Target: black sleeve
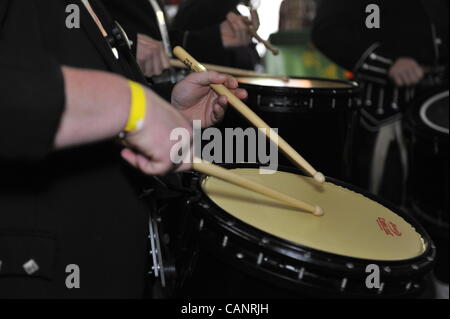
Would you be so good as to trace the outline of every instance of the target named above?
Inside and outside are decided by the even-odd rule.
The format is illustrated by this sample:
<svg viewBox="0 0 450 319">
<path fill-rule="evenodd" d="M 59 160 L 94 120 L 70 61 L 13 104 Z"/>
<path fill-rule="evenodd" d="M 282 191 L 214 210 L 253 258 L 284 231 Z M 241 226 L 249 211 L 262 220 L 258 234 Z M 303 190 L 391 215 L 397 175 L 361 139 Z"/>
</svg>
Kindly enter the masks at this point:
<svg viewBox="0 0 450 319">
<path fill-rule="evenodd" d="M 58 129 L 65 102 L 64 82 L 60 66 L 46 54 L 37 50 L 32 51 L 13 48 L 0 41 L 0 159 L 10 161 L 37 161 L 42 159 L 53 150 L 55 136 Z"/>
<path fill-rule="evenodd" d="M 173 27 L 178 30 L 189 31 L 203 29 L 207 27 L 222 23 L 226 18 L 227 13 L 234 10 L 241 0 L 222 0 L 218 1 L 206 0 L 184 0 L 181 4 L 173 23 Z"/>
<path fill-rule="evenodd" d="M 190 31 L 186 31 L 184 34 L 183 42 L 182 44 L 188 52 L 193 55 L 196 59 L 205 63 L 214 63 L 218 61 L 228 60 L 229 58 L 227 53 L 224 47 L 221 39 L 220 26 L 210 26 L 212 27 L 205 28 L 201 30 Z"/>
<path fill-rule="evenodd" d="M 378 31 L 369 31 L 365 26 L 366 13 L 365 10 L 365 1 L 355 0 L 320 0 L 318 10 L 313 29 L 312 35 L 313 43 L 323 54 L 342 67 L 373 79 L 383 81 L 387 78 L 389 69 L 395 58 L 386 49 L 382 44 L 374 40 Z"/>
<path fill-rule="evenodd" d="M 184 46 L 189 52 L 199 60 L 205 63 L 217 64 L 226 66 L 252 70 L 259 61 L 259 57 L 254 45 L 228 49 L 223 46 L 220 26 L 225 19 L 228 12 L 235 10 L 240 0 L 225 0 L 221 1 L 199 0 L 186 0 L 181 4 L 172 26 L 174 33 L 178 32 L 177 44 Z"/>
<path fill-rule="evenodd" d="M 131 39 L 135 39 L 137 33 L 145 34 L 157 40 L 161 40 L 161 37 L 156 19 L 155 13 L 148 0 L 102 0 L 102 2 L 113 18 L 118 21 L 129 35 Z"/>
</svg>

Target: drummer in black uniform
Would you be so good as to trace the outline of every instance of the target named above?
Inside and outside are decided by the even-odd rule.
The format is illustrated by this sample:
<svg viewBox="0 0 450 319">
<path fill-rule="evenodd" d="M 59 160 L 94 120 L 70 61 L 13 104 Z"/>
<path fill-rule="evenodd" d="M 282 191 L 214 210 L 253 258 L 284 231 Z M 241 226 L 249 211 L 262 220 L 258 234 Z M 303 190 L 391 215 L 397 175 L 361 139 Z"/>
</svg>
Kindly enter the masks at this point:
<svg viewBox="0 0 450 319">
<path fill-rule="evenodd" d="M 256 11 L 252 11 L 252 18 L 251 23 L 247 18 L 240 16 L 236 10 L 236 6 L 242 1 L 232 0 L 216 2 L 199 0 L 187 0 L 182 3 L 172 24 L 168 21 L 163 1 L 157 0 L 136 0 L 132 1 L 110 0 L 101 0 L 115 20 L 119 21 L 123 28 L 129 35 L 132 45 L 132 49 L 142 70 L 147 77 L 157 76 L 170 67 L 169 57 L 171 56 L 170 48 L 176 45 L 182 45 L 199 60 L 205 63 L 210 63 L 247 69 L 253 69 L 260 60 L 248 30 L 249 23 L 257 30 L 259 26 L 259 19 Z M 162 26 L 158 20 L 156 10 L 166 18 Z M 205 49 L 204 43 L 208 43 L 208 50 Z"/>
<path fill-rule="evenodd" d="M 173 24 L 173 29 L 182 33 L 181 44 L 184 46 L 199 60 L 203 62 L 245 69 L 254 70 L 260 59 L 248 28 L 249 25 L 253 26 L 256 31 L 259 27 L 259 18 L 256 10 L 251 10 L 251 20 L 240 15 L 236 8 L 238 4 L 246 1 L 236 0 L 217 1 L 203 0 L 184 0 L 181 5 Z M 211 45 L 209 49 L 205 51 L 204 44 L 209 42 Z"/>
<path fill-rule="evenodd" d="M 0 298 L 143 298 L 150 267 L 148 257 L 148 209 L 140 200 L 130 178 L 132 171 L 123 159 L 143 173 L 159 175 L 175 169 L 187 169 L 189 165 L 177 167 L 170 160 L 171 143 L 169 137 L 173 128 L 191 129 L 190 116 L 184 116 L 145 86 L 145 80 L 130 52 L 124 36 L 98 0 L 62 1 L 58 0 L 38 1 L 13 0 L 0 2 L 0 153 Z M 211 99 L 214 106 L 201 103 L 205 94 L 215 96 L 214 92 L 204 89 L 211 83 L 224 83 L 232 88 L 238 86 L 235 81 L 215 73 L 192 74 L 191 81 L 181 83 L 174 93 L 174 106 L 185 112 L 192 107 L 209 109 L 211 121 L 203 125 L 212 125 L 223 116 L 224 99 Z M 68 11 L 80 18 L 80 26 L 69 27 L 67 23 Z M 118 134 L 122 136 L 130 149 L 124 150 L 116 143 Z M 236 92 L 241 98 L 244 92 Z"/>
<path fill-rule="evenodd" d="M 322 0 L 319 5 L 313 33 L 313 41 L 321 51 L 339 65 L 353 72 L 363 88 L 362 97 L 363 108 L 360 128 L 359 141 L 356 146 L 358 163 L 354 173 L 354 181 L 376 194 L 380 194 L 398 204 L 404 204 L 404 195 L 407 166 L 407 155 L 402 134 L 401 119 L 404 111 L 421 92 L 442 85 L 447 77 L 448 55 L 448 1 L 441 0 L 425 1 L 371 1 L 349 0 L 340 1 Z"/>
</svg>

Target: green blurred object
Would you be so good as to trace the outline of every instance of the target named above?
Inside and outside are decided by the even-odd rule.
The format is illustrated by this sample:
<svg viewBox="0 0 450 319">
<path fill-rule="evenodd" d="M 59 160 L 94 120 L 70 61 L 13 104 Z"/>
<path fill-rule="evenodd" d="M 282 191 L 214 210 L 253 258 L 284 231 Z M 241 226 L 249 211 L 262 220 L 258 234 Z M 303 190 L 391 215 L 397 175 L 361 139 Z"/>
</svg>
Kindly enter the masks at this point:
<svg viewBox="0 0 450 319">
<path fill-rule="evenodd" d="M 303 77 L 314 77 L 345 80 L 348 72 L 332 62 L 317 50 L 312 43 L 309 29 L 296 31 L 284 31 L 271 36 L 270 41 L 274 46 L 280 50 L 280 54 L 275 56 L 269 52 L 265 56 L 264 60 L 266 68 L 266 74 L 283 75 Z"/>
</svg>

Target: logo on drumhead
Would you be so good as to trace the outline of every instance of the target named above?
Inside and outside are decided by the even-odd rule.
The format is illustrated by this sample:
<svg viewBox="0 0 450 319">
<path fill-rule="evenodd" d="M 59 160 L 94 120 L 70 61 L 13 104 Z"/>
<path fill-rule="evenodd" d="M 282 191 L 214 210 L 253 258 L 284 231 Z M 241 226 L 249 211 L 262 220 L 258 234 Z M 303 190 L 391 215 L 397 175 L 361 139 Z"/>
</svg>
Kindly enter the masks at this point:
<svg viewBox="0 0 450 319">
<path fill-rule="evenodd" d="M 193 150 L 185 146 L 190 145 L 191 139 L 191 135 L 189 131 L 183 128 L 178 128 L 172 131 L 170 138 L 172 142 L 176 142 L 171 149 L 171 159 L 174 164 L 179 165 L 182 163 L 192 163 L 192 158 L 200 158 L 211 163 L 222 164 L 246 163 L 261 164 L 260 171 L 261 174 L 274 174 L 278 169 L 278 150 L 277 143 L 269 142 L 264 129 L 249 128 L 245 129 L 239 128 L 227 128 L 223 131 L 217 128 L 212 127 L 202 130 L 201 121 L 193 121 Z M 273 129 L 268 133 L 275 140 L 279 139 L 277 129 Z"/>
<path fill-rule="evenodd" d="M 386 221 L 386 219 L 380 217 L 380 218 L 377 219 L 377 223 L 379 227 L 386 235 L 396 237 L 400 237 L 402 236 L 402 232 L 399 230 L 398 225 L 392 222 Z"/>
</svg>

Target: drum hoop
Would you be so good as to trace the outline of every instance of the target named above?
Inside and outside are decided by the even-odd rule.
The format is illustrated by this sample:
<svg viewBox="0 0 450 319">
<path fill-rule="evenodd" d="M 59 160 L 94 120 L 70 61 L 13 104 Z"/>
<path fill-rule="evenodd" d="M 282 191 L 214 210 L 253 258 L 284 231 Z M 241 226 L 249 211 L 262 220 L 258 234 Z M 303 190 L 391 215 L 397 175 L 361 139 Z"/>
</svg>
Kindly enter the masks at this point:
<svg viewBox="0 0 450 319">
<path fill-rule="evenodd" d="M 447 91 L 439 94 L 427 100 L 425 104 L 422 107 L 420 111 L 420 117 L 425 124 L 430 128 L 434 130 L 444 134 L 449 135 L 449 130 L 434 123 L 427 117 L 427 112 L 429 109 L 431 107 L 438 101 L 444 98 L 449 96 L 449 91 Z"/>
<path fill-rule="evenodd" d="M 198 182 L 198 186 L 202 195 L 199 202 L 206 202 L 209 207 L 214 209 L 216 213 L 211 213 L 207 215 L 220 225 L 219 226 L 227 231 L 236 235 L 241 238 L 251 242 L 258 247 L 261 247 L 261 241 L 266 238 L 270 244 L 264 247 L 290 258 L 300 261 L 306 261 L 313 265 L 327 267 L 331 264 L 335 266 L 342 266 L 342 270 L 349 271 L 347 265 L 352 264 L 355 271 L 363 269 L 370 264 L 376 264 L 381 266 L 390 268 L 390 274 L 395 275 L 400 275 L 404 273 L 410 274 L 411 270 L 411 265 L 418 266 L 417 273 L 428 271 L 433 264 L 436 254 L 436 248 L 430 236 L 415 218 L 403 212 L 391 204 L 359 188 L 337 180 L 328 177 L 328 181 L 334 184 L 354 191 L 386 207 L 410 223 L 422 237 L 427 245 L 427 249 L 422 255 L 409 259 L 397 261 L 383 261 L 357 258 L 334 254 L 305 246 L 278 237 L 260 230 L 253 226 L 245 223 L 237 218 L 228 213 L 206 195 L 201 186 L 206 177 L 202 174 Z M 256 164 L 228 164 L 223 166 L 227 168 L 259 168 Z M 299 174 L 305 176 L 302 172 L 294 168 L 284 167 L 280 167 L 280 171 Z M 305 260 L 305 253 L 312 256 Z"/>
<path fill-rule="evenodd" d="M 347 95 L 357 95 L 361 89 L 360 85 L 356 81 L 351 81 L 335 79 L 329 79 L 314 77 L 291 77 L 291 79 L 302 80 L 321 81 L 325 81 L 338 83 L 343 84 L 347 84 L 350 86 L 346 88 L 310 88 L 290 87 L 264 86 L 255 84 L 243 83 L 239 82 L 239 86 L 256 88 L 262 90 L 270 90 L 276 92 L 292 92 L 293 94 L 298 93 L 302 94 L 301 92 L 307 91 L 311 92 L 321 92 L 322 94 L 328 92 L 332 95 L 336 95 L 336 96 L 344 94 Z"/>
</svg>

